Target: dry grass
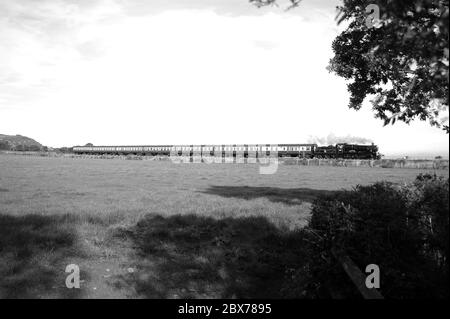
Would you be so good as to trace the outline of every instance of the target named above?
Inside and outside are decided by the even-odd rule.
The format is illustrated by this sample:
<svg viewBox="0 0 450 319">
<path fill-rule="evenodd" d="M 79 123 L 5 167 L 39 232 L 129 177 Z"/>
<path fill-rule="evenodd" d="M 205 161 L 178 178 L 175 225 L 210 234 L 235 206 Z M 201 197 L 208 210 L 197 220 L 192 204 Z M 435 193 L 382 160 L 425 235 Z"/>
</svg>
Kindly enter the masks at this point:
<svg viewBox="0 0 450 319">
<path fill-rule="evenodd" d="M 165 161 L 135 161 L 12 156 L 3 154 L 0 159 L 0 297 L 169 297 L 231 297 L 235 296 L 256 297 L 279 297 L 285 278 L 279 275 L 281 270 L 295 266 L 292 260 L 301 259 L 302 251 L 292 242 L 297 230 L 307 223 L 312 200 L 318 195 L 360 184 L 368 184 L 380 180 L 399 182 L 411 181 L 422 171 L 414 170 L 368 168 L 281 166 L 275 175 L 259 175 L 257 165 L 233 164 L 175 164 Z M 80 265 L 83 280 L 81 290 L 65 289 L 65 266 L 71 262 Z M 448 175 L 448 170 L 435 173 Z"/>
</svg>

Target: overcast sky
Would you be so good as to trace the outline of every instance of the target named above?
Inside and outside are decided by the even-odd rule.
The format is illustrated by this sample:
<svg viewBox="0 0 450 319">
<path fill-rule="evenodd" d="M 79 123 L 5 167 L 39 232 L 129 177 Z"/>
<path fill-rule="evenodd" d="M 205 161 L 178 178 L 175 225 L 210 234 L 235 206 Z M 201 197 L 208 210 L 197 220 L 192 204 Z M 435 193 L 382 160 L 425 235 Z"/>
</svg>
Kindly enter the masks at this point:
<svg viewBox="0 0 450 319">
<path fill-rule="evenodd" d="M 74 146 L 91 142 L 97 145 L 140 144 L 304 143 L 317 137 L 336 136 L 357 136 L 372 140 L 380 146 L 381 152 L 388 155 L 414 153 L 448 154 L 448 135 L 424 122 L 383 127 L 382 122 L 374 118 L 368 100 L 361 112 L 348 109 L 348 96 L 345 81 L 328 72 L 325 67 L 332 56 L 331 43 L 341 30 L 334 21 L 336 0 L 304 0 L 298 8 L 286 12 L 282 1 L 280 7 L 258 9 L 244 0 L 76 0 L 0 0 L 0 133 L 27 135 L 48 146 Z"/>
</svg>

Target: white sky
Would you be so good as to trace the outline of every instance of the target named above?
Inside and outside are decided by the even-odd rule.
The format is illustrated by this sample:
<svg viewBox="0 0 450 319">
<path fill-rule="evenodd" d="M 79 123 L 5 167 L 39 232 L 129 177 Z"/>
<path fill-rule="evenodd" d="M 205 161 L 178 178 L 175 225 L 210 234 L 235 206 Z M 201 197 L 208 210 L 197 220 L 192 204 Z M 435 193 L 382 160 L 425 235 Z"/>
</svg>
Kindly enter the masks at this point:
<svg viewBox="0 0 450 319">
<path fill-rule="evenodd" d="M 338 136 L 358 136 L 373 140 L 384 154 L 448 154 L 448 135 L 424 122 L 383 127 L 382 121 L 375 119 L 368 103 L 360 112 L 348 109 L 348 95 L 345 82 L 325 69 L 332 55 L 331 43 L 340 31 L 334 19 L 337 0 L 304 0 L 298 8 L 285 13 L 282 7 L 257 9 L 244 0 L 152 0 L 81 1 L 69 0 L 0 0 L 0 133 L 26 135 L 45 145 L 54 147 L 80 145 L 90 142 L 97 145 L 138 144 L 304 143 L 312 136 L 324 137 L 331 133 Z"/>
</svg>

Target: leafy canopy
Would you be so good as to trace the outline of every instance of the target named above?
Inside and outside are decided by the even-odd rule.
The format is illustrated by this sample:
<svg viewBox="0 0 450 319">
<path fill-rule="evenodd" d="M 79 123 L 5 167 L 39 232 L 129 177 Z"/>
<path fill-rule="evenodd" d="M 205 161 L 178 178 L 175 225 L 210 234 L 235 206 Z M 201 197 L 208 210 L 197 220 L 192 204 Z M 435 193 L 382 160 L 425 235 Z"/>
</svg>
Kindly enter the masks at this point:
<svg viewBox="0 0 450 319">
<path fill-rule="evenodd" d="M 428 120 L 432 126 L 442 127 L 448 134 L 449 62 L 448 36 L 449 32 L 449 0 L 344 0 L 339 8 L 338 23 L 345 23 L 349 26 L 333 41 L 332 48 L 335 56 L 329 62 L 328 70 L 347 80 L 350 97 L 349 108 L 359 110 L 366 97 L 372 97 L 371 103 L 376 117 L 384 120 L 385 125 L 399 120 L 408 123 L 414 119 Z M 249 0 L 258 6 L 275 4 L 276 0 Z M 379 10 L 379 20 L 374 10 L 365 10 L 370 5 L 376 5 Z M 290 8 L 299 4 L 301 0 L 292 0 Z"/>
</svg>

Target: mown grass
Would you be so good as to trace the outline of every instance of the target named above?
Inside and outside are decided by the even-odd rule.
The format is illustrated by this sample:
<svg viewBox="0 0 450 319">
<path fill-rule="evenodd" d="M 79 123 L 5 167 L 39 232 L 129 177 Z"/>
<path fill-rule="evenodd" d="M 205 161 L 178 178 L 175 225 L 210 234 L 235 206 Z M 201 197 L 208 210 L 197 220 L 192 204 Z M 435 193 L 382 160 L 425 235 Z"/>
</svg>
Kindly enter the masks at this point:
<svg viewBox="0 0 450 319">
<path fill-rule="evenodd" d="M 0 297 L 42 297 L 46 298 L 67 297 L 148 298 L 207 297 L 274 297 L 293 296 L 285 288 L 293 269 L 302 268 L 304 252 L 302 248 L 299 231 L 308 221 L 312 201 L 316 196 L 360 184 L 368 184 L 382 179 L 394 182 L 412 181 L 420 171 L 414 170 L 362 168 L 281 166 L 275 175 L 259 175 L 257 165 L 229 164 L 174 164 L 170 162 L 26 157 L 2 155 L 0 161 Z M 82 274 L 81 290 L 65 289 L 65 266 L 71 263 L 79 264 Z M 439 175 L 449 171 L 437 171 Z"/>
</svg>

